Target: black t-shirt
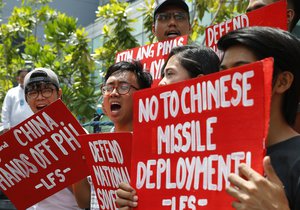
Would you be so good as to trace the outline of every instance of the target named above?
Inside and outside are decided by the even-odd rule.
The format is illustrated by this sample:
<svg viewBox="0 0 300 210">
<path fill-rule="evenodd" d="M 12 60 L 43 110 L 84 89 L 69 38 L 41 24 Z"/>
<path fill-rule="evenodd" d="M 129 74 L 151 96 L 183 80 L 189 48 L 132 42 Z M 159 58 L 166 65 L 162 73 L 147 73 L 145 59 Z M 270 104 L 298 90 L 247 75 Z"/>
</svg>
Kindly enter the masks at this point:
<svg viewBox="0 0 300 210">
<path fill-rule="evenodd" d="M 300 210 L 300 136 L 296 136 L 287 140 L 271 146 L 267 148 L 267 155 L 269 155 L 271 159 L 272 164 L 277 174 L 283 183 L 284 185 L 286 194 L 289 201 L 290 207 L 291 210 Z"/>
</svg>

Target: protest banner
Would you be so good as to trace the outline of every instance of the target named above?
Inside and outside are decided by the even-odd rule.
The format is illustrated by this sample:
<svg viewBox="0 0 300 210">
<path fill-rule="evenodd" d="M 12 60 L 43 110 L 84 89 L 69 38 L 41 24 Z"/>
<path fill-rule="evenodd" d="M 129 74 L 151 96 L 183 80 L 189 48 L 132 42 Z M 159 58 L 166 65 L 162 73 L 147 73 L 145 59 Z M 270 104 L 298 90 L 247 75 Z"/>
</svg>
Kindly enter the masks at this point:
<svg viewBox="0 0 300 210">
<path fill-rule="evenodd" d="M 130 173 L 132 141 L 132 133 L 126 132 L 128 133 L 104 133 L 85 135 L 80 135 L 79 140 L 82 146 L 82 149 L 87 161 L 89 168 L 91 172 L 92 179 L 94 186 L 100 209 L 105 210 L 113 210 L 117 209 L 115 204 L 116 196 L 116 191 L 118 188 L 120 183 L 123 182 L 130 183 Z"/>
<path fill-rule="evenodd" d="M 61 100 L 58 100 L 0 136 L 0 189 L 5 193 L 18 209 L 25 209 L 81 179 L 88 175 L 88 169 L 82 157 L 81 146 L 77 139 L 77 135 L 86 133 Z"/>
<path fill-rule="evenodd" d="M 186 45 L 188 41 L 188 36 L 186 35 L 184 36 L 178 37 L 174 39 L 164 40 L 166 41 L 159 42 L 131 49 L 121 52 L 117 53 L 116 58 L 116 62 L 125 61 L 140 60 L 143 65 L 144 69 L 146 69 L 151 73 L 153 80 L 153 86 L 157 86 L 157 85 L 161 78 L 161 73 L 160 71 L 164 64 L 172 48 L 178 46 Z"/>
<path fill-rule="evenodd" d="M 240 15 L 229 20 L 224 21 L 224 22 L 207 27 L 205 31 L 205 40 L 206 46 L 211 48 L 220 56 L 221 52 L 218 51 L 217 47 L 217 43 L 219 39 L 230 31 L 250 26 L 267 26 L 279 28 L 287 31 L 287 13 L 286 15 L 287 2 L 284 0 L 282 0 L 253 11 Z"/>
<path fill-rule="evenodd" d="M 265 141 L 267 134 L 270 110 L 270 104 L 273 64 L 273 59 L 269 58 L 262 61 L 213 74 L 170 85 L 139 91 L 134 94 L 134 120 L 131 181 L 131 185 L 136 189 L 139 197 L 137 210 L 167 209 L 172 210 L 192 209 L 211 210 L 225 210 L 232 209 L 231 204 L 233 198 L 226 194 L 225 189 L 229 184 L 227 178 L 230 173 L 238 173 L 238 165 L 243 162 L 250 166 L 259 173 L 263 173 L 262 162 L 265 151 Z"/>
</svg>

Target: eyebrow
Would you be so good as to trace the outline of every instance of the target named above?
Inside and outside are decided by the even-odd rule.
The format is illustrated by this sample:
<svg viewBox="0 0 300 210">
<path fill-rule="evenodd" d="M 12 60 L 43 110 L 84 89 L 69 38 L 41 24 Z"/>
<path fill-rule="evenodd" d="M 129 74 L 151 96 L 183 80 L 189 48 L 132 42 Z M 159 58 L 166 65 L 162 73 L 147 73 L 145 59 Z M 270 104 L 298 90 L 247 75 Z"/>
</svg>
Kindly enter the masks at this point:
<svg viewBox="0 0 300 210">
<path fill-rule="evenodd" d="M 119 80 L 115 81 L 107 83 L 105 84 L 108 85 L 108 84 L 111 85 L 117 83 L 122 83 L 120 84 L 125 83 L 130 83 L 128 81 L 124 80 Z"/>
<path fill-rule="evenodd" d="M 240 61 L 236 62 L 232 65 L 229 67 L 228 67 L 225 65 L 220 65 L 220 68 L 218 69 L 223 70 L 225 70 L 236 67 L 244 65 L 251 63 L 252 62 L 246 61 Z"/>
</svg>

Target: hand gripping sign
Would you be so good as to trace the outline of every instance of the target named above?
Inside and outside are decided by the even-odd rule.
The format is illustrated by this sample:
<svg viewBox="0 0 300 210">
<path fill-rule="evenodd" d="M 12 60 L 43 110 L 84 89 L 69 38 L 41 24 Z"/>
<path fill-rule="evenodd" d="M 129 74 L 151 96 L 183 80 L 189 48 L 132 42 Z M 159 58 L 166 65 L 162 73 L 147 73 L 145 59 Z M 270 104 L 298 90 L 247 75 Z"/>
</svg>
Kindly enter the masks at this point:
<svg viewBox="0 0 300 210">
<path fill-rule="evenodd" d="M 156 209 L 177 210 L 185 209 L 218 210 L 226 210 L 231 208 L 232 198 L 226 194 L 225 189 L 229 184 L 227 178 L 230 172 L 238 173 L 238 165 L 243 162 L 249 165 L 255 170 L 262 173 L 262 160 L 265 153 L 265 143 L 268 127 L 270 108 L 270 99 L 273 64 L 273 60 L 269 58 L 252 64 L 171 85 L 136 92 L 134 96 L 134 122 L 132 158 L 131 184 L 136 188 L 139 199 L 137 209 L 149 210 Z"/>
<path fill-rule="evenodd" d="M 100 209 L 105 210 L 113 210 L 117 209 L 115 204 L 116 196 L 116 191 L 118 188 L 120 183 L 123 182 L 130 183 L 130 170 L 132 142 L 132 133 L 103 133 L 87 135 L 80 135 L 79 138 L 84 153 L 91 172 L 92 179 L 94 186 Z"/>
<path fill-rule="evenodd" d="M 81 147 L 77 139 L 77 135 L 86 133 L 82 127 L 62 102 L 60 99 L 53 103 L 26 120 L 16 126 L 4 134 L 0 136 L 0 168 L 0 189 L 5 193 L 18 209 L 25 209 L 68 186 L 77 181 L 82 179 L 88 175 L 88 170 L 86 164 L 82 158 Z"/>
</svg>

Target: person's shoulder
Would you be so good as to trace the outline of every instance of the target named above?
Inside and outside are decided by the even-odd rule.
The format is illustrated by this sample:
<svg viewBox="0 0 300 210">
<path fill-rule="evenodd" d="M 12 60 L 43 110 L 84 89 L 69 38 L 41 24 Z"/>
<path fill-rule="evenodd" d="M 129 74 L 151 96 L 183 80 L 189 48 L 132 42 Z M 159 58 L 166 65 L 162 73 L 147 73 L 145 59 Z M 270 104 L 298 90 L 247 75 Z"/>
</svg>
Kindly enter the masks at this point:
<svg viewBox="0 0 300 210">
<path fill-rule="evenodd" d="M 18 86 L 13 87 L 9 89 L 7 93 L 12 93 L 17 91 L 21 88 L 18 84 Z"/>
<path fill-rule="evenodd" d="M 295 160 L 300 160 L 300 135 L 298 135 L 282 141 L 276 144 L 267 147 L 267 154 L 272 156 L 274 158 L 285 158 L 292 161 Z"/>
<path fill-rule="evenodd" d="M 6 97 L 13 97 L 17 91 L 17 89 L 18 88 L 14 87 L 10 89 L 9 89 L 6 94 Z"/>
</svg>

